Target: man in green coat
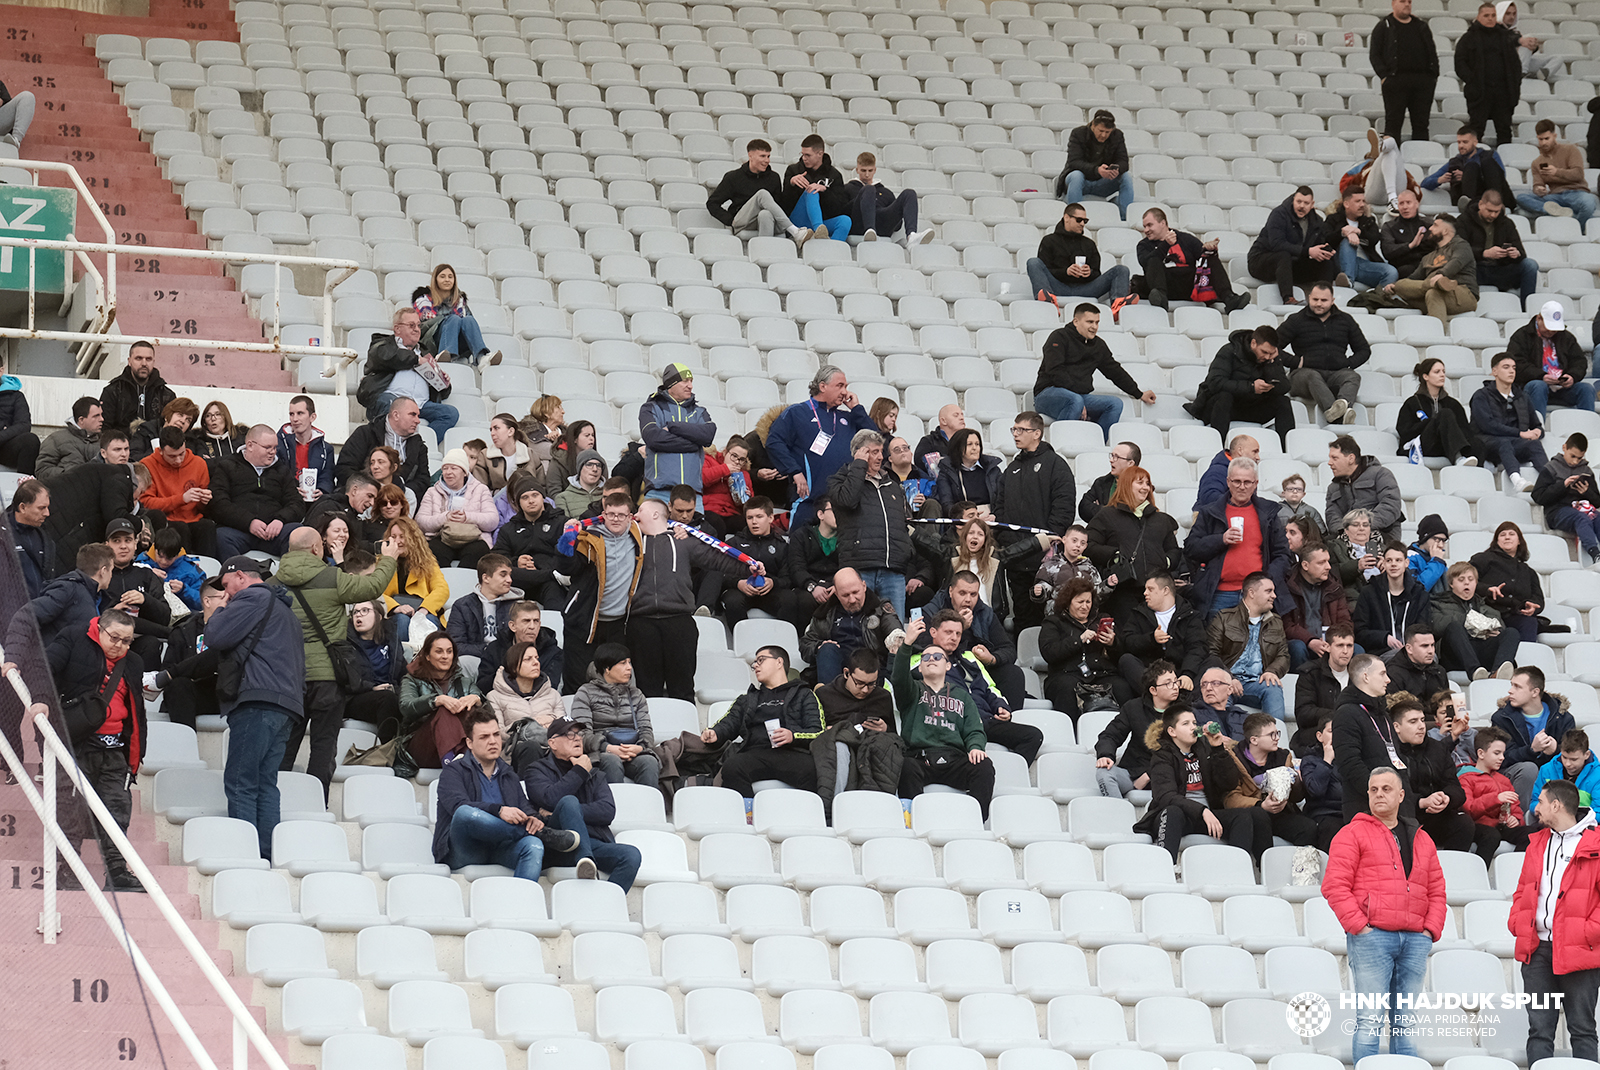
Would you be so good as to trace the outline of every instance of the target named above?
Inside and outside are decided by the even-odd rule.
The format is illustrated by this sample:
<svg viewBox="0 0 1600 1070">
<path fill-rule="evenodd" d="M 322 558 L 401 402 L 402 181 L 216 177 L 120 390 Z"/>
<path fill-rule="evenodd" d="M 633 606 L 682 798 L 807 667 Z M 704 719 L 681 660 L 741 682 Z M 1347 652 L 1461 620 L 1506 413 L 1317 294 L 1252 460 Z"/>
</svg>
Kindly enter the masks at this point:
<svg viewBox="0 0 1600 1070">
<path fill-rule="evenodd" d="M 950 667 L 944 651 L 935 645 L 921 651 L 917 669 L 921 679 L 912 676 L 913 641 L 924 631 L 921 620 L 912 622 L 894 660 L 892 682 L 902 735 L 908 753 L 902 769 L 900 789 L 903 797 L 916 797 L 928 782 L 941 783 L 971 795 L 979 802 L 983 817 L 987 820 L 995 779 L 994 766 L 986 754 L 987 739 L 977 703 L 968 691 L 946 678 Z"/>
<path fill-rule="evenodd" d="M 305 644 L 304 717 L 293 725 L 280 769 L 290 771 L 309 725 L 310 743 L 308 771 L 322 782 L 326 800 L 336 762 L 337 738 L 344 719 L 345 699 L 337 684 L 325 642 L 345 641 L 348 631 L 347 605 L 381 597 L 398 565 L 392 538 L 384 540 L 376 568 L 366 576 L 348 573 L 325 562 L 321 537 L 313 528 L 303 526 L 290 533 L 288 552 L 282 557 L 275 580 L 289 590 L 293 610 L 301 625 Z"/>
</svg>

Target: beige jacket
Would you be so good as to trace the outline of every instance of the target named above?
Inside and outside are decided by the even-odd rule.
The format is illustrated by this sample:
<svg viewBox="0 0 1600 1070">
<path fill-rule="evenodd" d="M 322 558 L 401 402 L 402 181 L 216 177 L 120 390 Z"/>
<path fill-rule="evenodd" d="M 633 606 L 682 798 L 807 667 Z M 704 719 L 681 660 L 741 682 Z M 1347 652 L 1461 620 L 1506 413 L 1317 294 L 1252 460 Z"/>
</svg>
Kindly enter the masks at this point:
<svg viewBox="0 0 1600 1070">
<path fill-rule="evenodd" d="M 1584 174 L 1584 157 L 1578 145 L 1558 142 L 1549 154 L 1540 154 L 1529 169 L 1528 178 L 1537 194 L 1544 192 L 1589 191 Z M 1551 164 L 1555 170 L 1548 172 L 1541 171 L 1540 164 Z M 1544 186 L 1549 187 L 1541 191 Z"/>
</svg>

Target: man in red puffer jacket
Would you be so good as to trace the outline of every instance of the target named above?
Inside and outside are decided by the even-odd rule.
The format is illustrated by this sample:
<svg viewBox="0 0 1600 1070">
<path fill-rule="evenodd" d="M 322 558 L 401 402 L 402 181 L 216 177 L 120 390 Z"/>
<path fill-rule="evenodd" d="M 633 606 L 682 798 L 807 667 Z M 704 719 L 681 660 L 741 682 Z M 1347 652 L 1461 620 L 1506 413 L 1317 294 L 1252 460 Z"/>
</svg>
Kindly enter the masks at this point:
<svg viewBox="0 0 1600 1070">
<path fill-rule="evenodd" d="M 1405 793 L 1398 773 L 1391 766 L 1373 768 L 1368 778 L 1369 813 L 1359 813 L 1334 837 L 1322 886 L 1324 897 L 1347 933 L 1347 954 L 1355 993 L 1363 999 L 1375 996 L 1376 1006 L 1358 1006 L 1352 1062 L 1377 1053 L 1386 1020 L 1391 1026 L 1390 1054 L 1416 1055 L 1414 1036 L 1404 1030 L 1411 1013 L 1397 1006 L 1400 994 L 1414 995 L 1422 983 L 1432 942 L 1439 940 L 1447 908 L 1444 879 L 1434 843 L 1413 817 L 1403 817 L 1400 812 Z"/>
<path fill-rule="evenodd" d="M 1534 816 L 1545 826 L 1530 838 L 1507 925 L 1515 937 L 1515 956 L 1522 964 L 1524 990 L 1536 996 L 1558 993 L 1562 996 L 1560 1007 L 1529 1007 L 1529 1032 L 1526 1049 L 1530 1065 L 1553 1054 L 1557 1020 L 1564 1009 L 1575 1058 L 1597 1060 L 1596 1001 L 1600 991 L 1600 866 L 1600 833 L 1590 809 L 1580 806 L 1577 787 L 1569 781 L 1550 781 L 1543 788 Z"/>
</svg>

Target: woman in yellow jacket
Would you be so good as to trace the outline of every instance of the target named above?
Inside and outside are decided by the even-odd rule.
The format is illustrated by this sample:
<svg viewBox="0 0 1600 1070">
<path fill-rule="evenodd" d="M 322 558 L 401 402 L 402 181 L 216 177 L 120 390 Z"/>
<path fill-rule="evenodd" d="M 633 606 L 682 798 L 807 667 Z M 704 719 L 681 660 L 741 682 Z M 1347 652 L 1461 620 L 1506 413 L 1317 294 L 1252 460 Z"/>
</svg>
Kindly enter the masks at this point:
<svg viewBox="0 0 1600 1070">
<path fill-rule="evenodd" d="M 408 516 L 391 520 L 385 530 L 385 538 L 393 535 L 399 548 L 399 564 L 384 593 L 385 610 L 391 615 L 402 614 L 409 617 L 420 611 L 425 613 L 432 619 L 435 628 L 442 628 L 441 615 L 449 597 L 448 585 L 420 527 Z"/>
</svg>

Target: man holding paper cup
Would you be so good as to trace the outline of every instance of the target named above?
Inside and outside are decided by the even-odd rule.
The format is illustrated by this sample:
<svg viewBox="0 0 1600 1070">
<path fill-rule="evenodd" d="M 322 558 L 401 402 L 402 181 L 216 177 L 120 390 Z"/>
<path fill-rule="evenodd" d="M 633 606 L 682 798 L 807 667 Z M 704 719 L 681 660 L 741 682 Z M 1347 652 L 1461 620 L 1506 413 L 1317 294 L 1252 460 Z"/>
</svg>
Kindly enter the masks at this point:
<svg viewBox="0 0 1600 1070">
<path fill-rule="evenodd" d="M 782 646 L 770 645 L 759 648 L 751 665 L 757 682 L 733 703 L 726 715 L 701 733 L 702 742 L 718 746 L 742 738 L 739 748 L 725 758 L 721 773 L 722 786 L 737 791 L 742 797 L 753 798 L 755 781 L 778 780 L 794 788 L 815 792 L 817 785 L 816 766 L 810 752 L 810 742 L 823 732 L 821 709 L 815 694 L 801 682 L 789 680 L 789 654 Z"/>
</svg>

